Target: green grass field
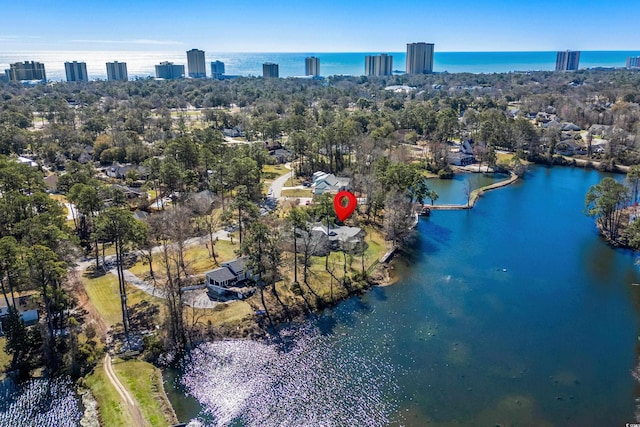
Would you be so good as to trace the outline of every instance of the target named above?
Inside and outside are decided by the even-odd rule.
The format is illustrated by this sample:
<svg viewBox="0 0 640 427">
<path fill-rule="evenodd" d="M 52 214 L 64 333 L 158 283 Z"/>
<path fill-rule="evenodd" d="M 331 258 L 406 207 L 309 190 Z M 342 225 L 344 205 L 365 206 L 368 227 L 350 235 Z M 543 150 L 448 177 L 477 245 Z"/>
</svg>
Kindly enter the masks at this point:
<svg viewBox="0 0 640 427">
<path fill-rule="evenodd" d="M 253 310 L 247 302 L 238 300 L 227 304 L 220 304 L 214 309 L 193 309 L 189 307 L 185 307 L 185 312 L 188 319 L 197 319 L 196 323 L 202 326 L 206 326 L 209 322 L 213 325 L 217 326 L 230 325 L 240 325 L 247 316 L 253 316 Z"/>
<path fill-rule="evenodd" d="M 515 153 L 496 153 L 497 159 L 497 163 L 501 164 L 499 163 L 509 164 L 512 160 L 515 155 Z"/>
<path fill-rule="evenodd" d="M 159 369 L 146 362 L 135 360 L 127 361 L 123 361 L 116 359 L 114 365 L 114 370 L 122 383 L 129 391 L 140 407 L 144 419 L 152 426 L 162 427 L 176 423 L 170 408 L 170 403 L 166 400 L 163 391 L 162 378 Z"/>
<path fill-rule="evenodd" d="M 94 370 L 92 374 L 88 375 L 85 379 L 86 383 L 94 397 L 98 403 L 101 421 L 101 425 L 118 427 L 119 426 L 125 427 L 134 425 L 134 421 L 131 417 L 115 388 L 111 384 L 103 368 L 101 363 Z"/>
<path fill-rule="evenodd" d="M 88 296 L 97 310 L 109 326 L 120 323 L 122 319 L 122 313 L 120 305 L 120 301 L 117 276 L 109 273 L 103 276 L 93 279 L 85 277 L 82 279 Z M 128 305 L 130 307 L 144 300 L 156 303 L 160 301 L 159 300 L 134 287 L 127 285 Z"/>
<path fill-rule="evenodd" d="M 136 401 L 144 418 L 150 426 L 163 427 L 177 423 L 171 408 L 162 391 L 162 378 L 159 369 L 148 363 L 136 360 L 126 361 L 114 359 L 114 369 L 120 381 L 128 390 Z M 127 427 L 135 424 L 116 390 L 111 384 L 100 362 L 93 373 L 86 377 L 86 382 L 98 403 L 101 425 L 108 426 L 118 426 Z"/>
<path fill-rule="evenodd" d="M 313 197 L 313 194 L 311 190 L 305 189 L 289 189 L 285 190 L 282 190 L 281 195 L 284 197 L 309 197 L 309 198 Z"/>
<path fill-rule="evenodd" d="M 210 257 L 208 249 L 203 245 L 193 245 L 188 248 L 185 253 L 185 258 L 186 264 L 191 270 L 191 274 L 201 274 L 217 267 L 214 262 Z M 234 239 L 235 244 L 233 246 L 230 241 L 222 240 L 218 241 L 215 245 L 215 251 L 218 262 L 222 262 L 237 258 L 235 252 L 239 247 L 236 239 Z M 148 276 L 149 272 L 149 265 L 141 260 L 129 269 L 130 272 L 141 278 Z M 164 268 L 161 261 L 161 254 L 155 253 L 153 260 L 153 268 L 156 279 L 161 280 L 164 276 L 163 272 Z"/>
<path fill-rule="evenodd" d="M 264 179 L 271 180 L 291 172 L 291 171 L 282 165 L 278 164 L 276 165 L 263 165 L 262 171 Z"/>
</svg>

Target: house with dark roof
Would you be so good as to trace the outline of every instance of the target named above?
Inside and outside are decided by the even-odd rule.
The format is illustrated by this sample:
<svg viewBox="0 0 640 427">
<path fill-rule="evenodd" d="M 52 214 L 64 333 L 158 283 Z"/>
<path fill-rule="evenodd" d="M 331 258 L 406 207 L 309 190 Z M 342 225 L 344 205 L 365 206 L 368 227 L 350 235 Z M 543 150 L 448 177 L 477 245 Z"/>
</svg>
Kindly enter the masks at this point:
<svg viewBox="0 0 640 427">
<path fill-rule="evenodd" d="M 586 154 L 586 150 L 578 144 L 573 138 L 569 138 L 561 141 L 556 144 L 555 148 L 555 152 L 558 154 L 568 156 L 572 156 L 576 154 Z"/>
<path fill-rule="evenodd" d="M 122 185 L 116 184 L 112 184 L 112 189 L 119 191 L 125 195 L 128 199 L 145 198 L 145 200 L 148 196 L 148 193 L 145 191 L 139 190 L 129 187 Z"/>
<path fill-rule="evenodd" d="M 244 137 L 245 135 L 243 131 L 240 127 L 236 126 L 237 127 L 229 128 L 224 128 L 223 131 L 224 136 L 229 137 Z"/>
<path fill-rule="evenodd" d="M 248 257 L 241 257 L 230 261 L 222 263 L 220 268 L 215 269 L 205 273 L 206 280 L 205 284 L 207 287 L 210 295 L 221 296 L 235 296 L 239 299 L 243 299 L 252 294 L 256 289 L 249 283 L 256 279 L 247 268 L 246 264 Z"/>
<path fill-rule="evenodd" d="M 452 147 L 447 154 L 447 158 L 449 163 L 457 166 L 465 166 L 471 164 L 475 161 L 475 157 L 471 146 L 469 140 L 464 140 L 462 144 L 452 143 Z"/>
<path fill-rule="evenodd" d="M 280 148 L 280 149 L 273 150 L 268 153 L 272 157 L 280 164 L 286 163 L 292 160 L 293 157 L 291 152 L 289 150 Z"/>
</svg>

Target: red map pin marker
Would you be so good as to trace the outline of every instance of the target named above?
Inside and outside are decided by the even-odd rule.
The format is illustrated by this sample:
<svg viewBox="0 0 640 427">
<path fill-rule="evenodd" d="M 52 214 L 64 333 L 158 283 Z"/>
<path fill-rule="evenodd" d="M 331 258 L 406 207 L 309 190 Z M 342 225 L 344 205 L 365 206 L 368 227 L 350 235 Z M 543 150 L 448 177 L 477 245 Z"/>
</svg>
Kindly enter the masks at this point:
<svg viewBox="0 0 640 427">
<path fill-rule="evenodd" d="M 354 194 L 350 192 L 346 191 L 339 191 L 334 198 L 334 208 L 338 218 L 342 223 L 351 216 L 355 209 L 357 205 L 357 200 Z"/>
</svg>

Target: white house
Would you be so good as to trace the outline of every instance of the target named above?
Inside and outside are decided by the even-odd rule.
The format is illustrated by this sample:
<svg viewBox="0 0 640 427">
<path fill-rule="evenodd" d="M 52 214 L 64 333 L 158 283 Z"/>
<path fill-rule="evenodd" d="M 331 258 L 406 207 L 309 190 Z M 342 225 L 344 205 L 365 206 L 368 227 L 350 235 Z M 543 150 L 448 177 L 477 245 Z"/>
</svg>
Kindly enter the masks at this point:
<svg viewBox="0 0 640 427">
<path fill-rule="evenodd" d="M 465 166 L 473 163 L 475 159 L 472 148 L 468 140 L 464 140 L 462 144 L 455 144 L 456 146 L 450 150 L 447 156 L 448 162 L 454 165 L 459 166 Z"/>
</svg>

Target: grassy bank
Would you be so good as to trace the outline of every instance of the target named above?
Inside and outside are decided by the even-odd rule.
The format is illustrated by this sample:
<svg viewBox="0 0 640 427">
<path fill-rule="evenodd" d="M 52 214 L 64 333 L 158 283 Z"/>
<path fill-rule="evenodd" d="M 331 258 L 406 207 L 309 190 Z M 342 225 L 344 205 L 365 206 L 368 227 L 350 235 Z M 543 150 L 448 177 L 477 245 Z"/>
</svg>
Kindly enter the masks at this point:
<svg viewBox="0 0 640 427">
<path fill-rule="evenodd" d="M 144 418 L 150 426 L 166 427 L 177 422 L 170 404 L 167 399 L 162 387 L 162 379 L 160 371 L 151 364 L 138 360 L 124 361 L 117 359 L 114 365 L 114 369 L 120 380 L 136 401 Z M 92 374 L 86 377 L 85 381 L 98 403 L 101 422 L 103 426 L 126 427 L 134 425 L 134 421 L 131 417 L 115 388 L 111 384 L 102 366 L 98 366 Z"/>
<path fill-rule="evenodd" d="M 123 384 L 130 392 L 140 407 L 143 417 L 150 425 L 155 426 L 163 427 L 177 422 L 172 407 L 165 394 L 163 387 L 161 373 L 159 369 L 148 363 L 136 360 L 129 361 L 117 361 L 114 365 L 114 369 Z"/>
<path fill-rule="evenodd" d="M 112 386 L 103 367 L 100 365 L 94 369 L 93 373 L 85 377 L 85 383 L 98 403 L 101 425 L 108 426 L 130 426 L 134 425 L 134 421 L 128 412 L 116 389 Z"/>
</svg>

